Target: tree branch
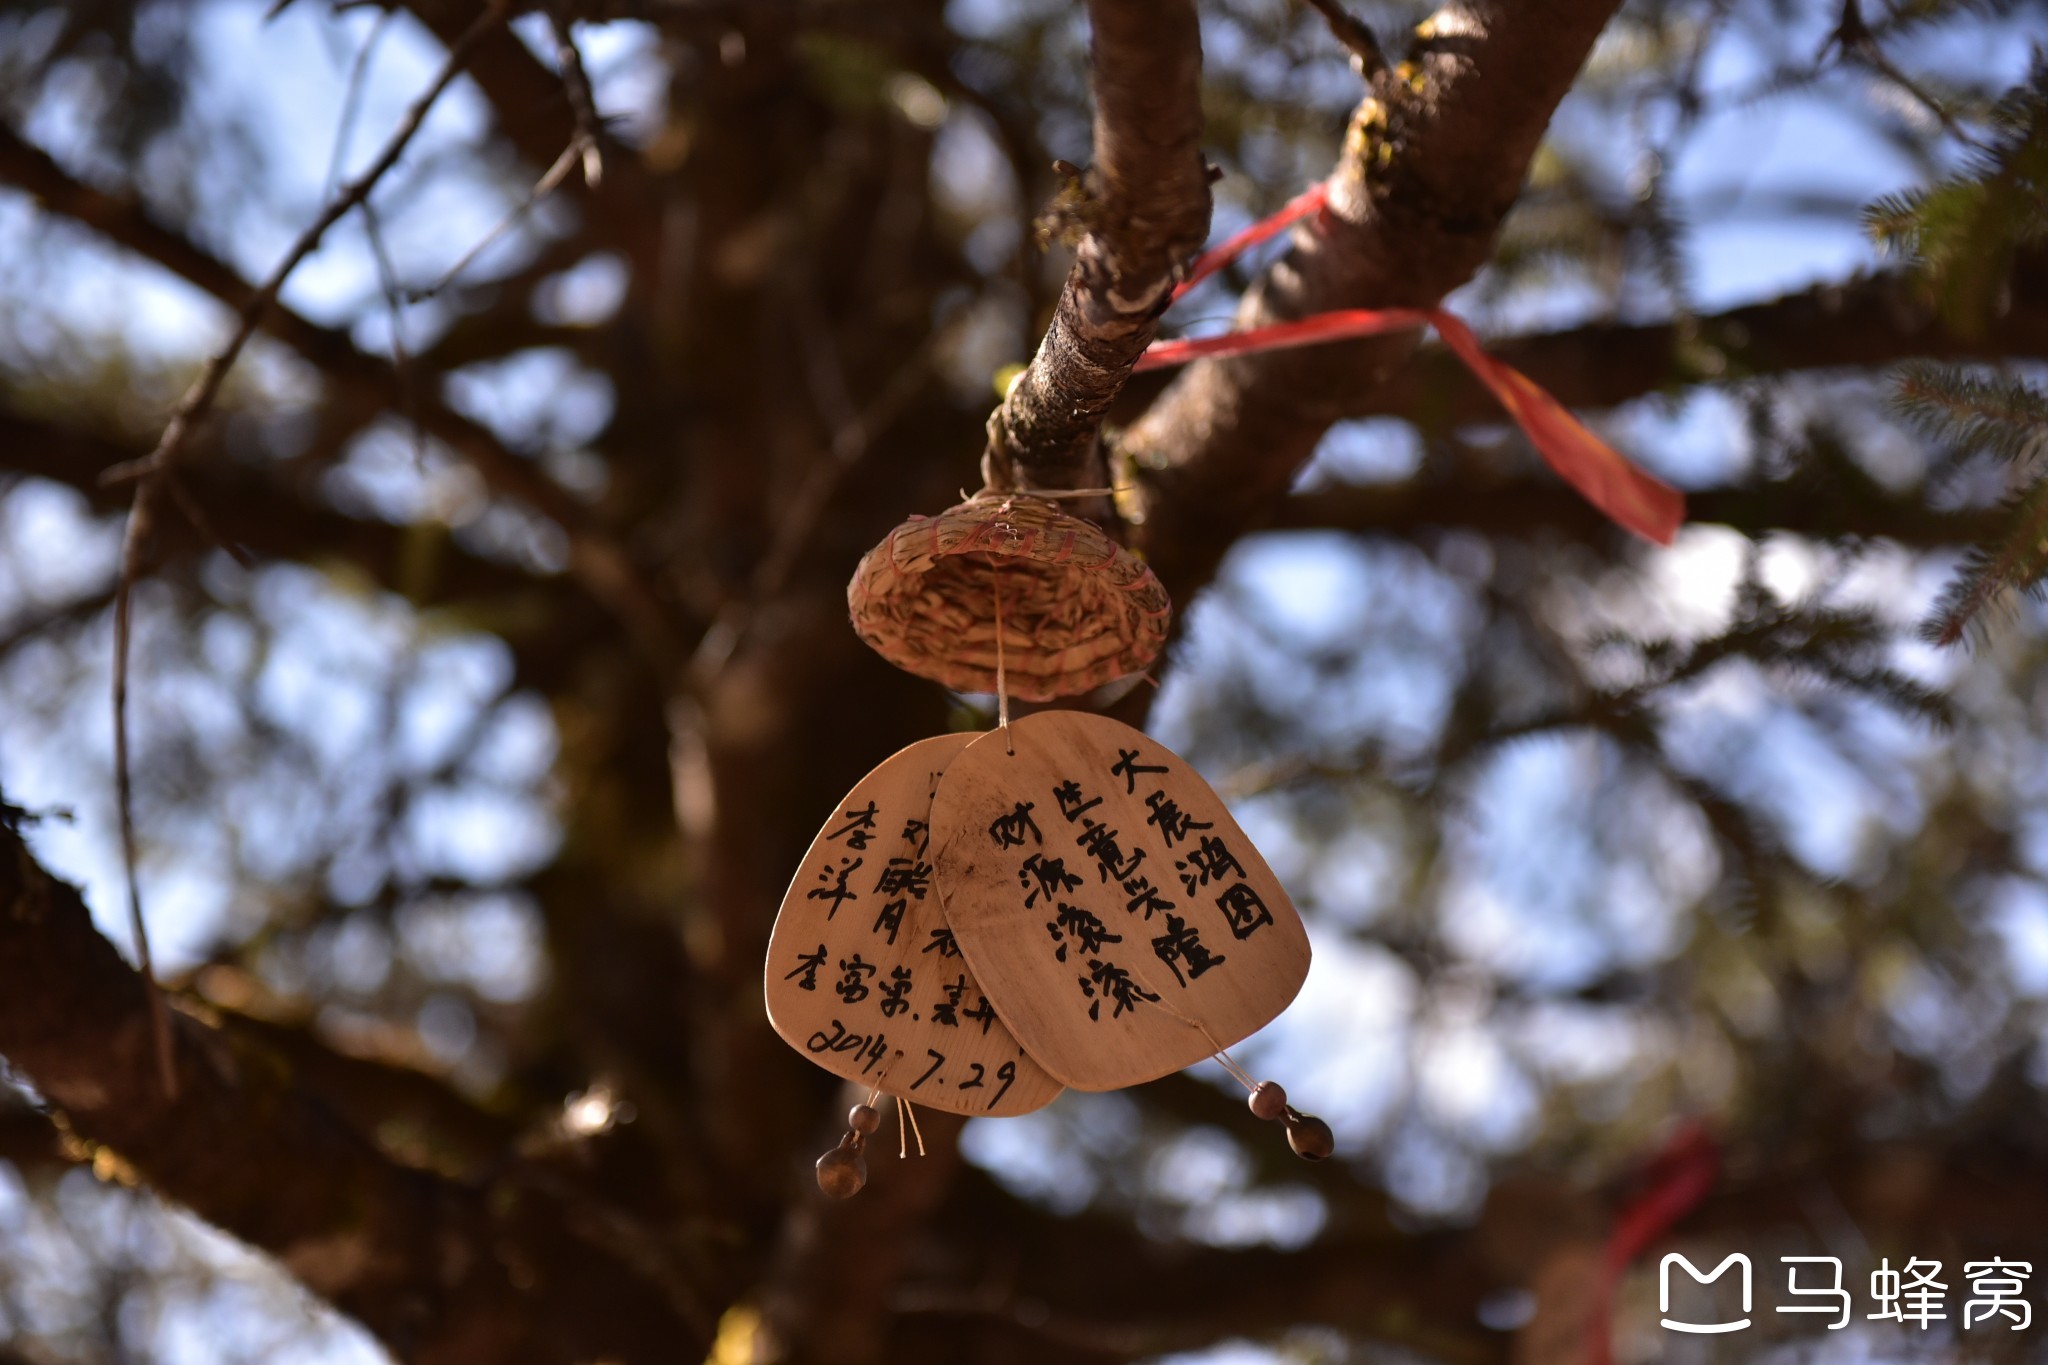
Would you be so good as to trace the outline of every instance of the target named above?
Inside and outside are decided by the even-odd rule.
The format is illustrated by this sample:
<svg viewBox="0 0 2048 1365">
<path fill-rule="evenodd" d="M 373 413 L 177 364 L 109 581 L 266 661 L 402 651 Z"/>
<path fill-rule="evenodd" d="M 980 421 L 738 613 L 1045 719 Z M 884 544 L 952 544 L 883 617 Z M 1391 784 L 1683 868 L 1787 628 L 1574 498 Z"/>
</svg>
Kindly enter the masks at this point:
<svg viewBox="0 0 2048 1365">
<path fill-rule="evenodd" d="M 570 543 L 570 570 L 593 599 L 622 621 L 642 652 L 664 670 L 682 656 L 676 628 L 664 599 L 582 504 L 533 463 L 505 447 L 490 430 L 454 411 L 423 386 L 410 417 L 473 466 L 495 492 L 523 503 L 561 527 Z M 0 180 L 27 190 L 48 210 L 70 217 L 179 276 L 232 308 L 241 306 L 251 288 L 232 268 L 151 218 L 139 202 L 83 185 L 45 154 L 0 125 Z M 317 326 L 277 302 L 261 313 L 260 329 L 298 351 L 342 397 L 374 413 L 392 407 L 397 397 L 396 378 L 388 361 L 358 351 L 345 333 Z"/>
<path fill-rule="evenodd" d="M 1501 1281 L 1470 1232 L 1407 1233 L 1387 1224 L 1346 1227 L 1299 1250 L 1218 1248 L 1137 1235 L 1124 1219 L 1099 1214 L 1059 1218 L 1007 1195 L 983 1175 L 961 1180 L 935 1231 L 942 1240 L 928 1264 L 945 1267 L 944 1280 L 906 1288 L 894 1360 L 930 1359 L 914 1345 L 929 1332 L 951 1342 L 957 1355 L 964 1320 L 983 1319 L 990 1327 L 1029 1328 L 1043 1358 L 1126 1360 L 1191 1349 L 1232 1337 L 1267 1337 L 1310 1322 L 1333 1327 L 1355 1338 L 1399 1342 L 1440 1361 L 1479 1361 L 1504 1359 L 1508 1338 L 1478 1325 L 1476 1307 Z M 1003 1227 L 1001 1243 L 992 1244 L 981 1229 Z"/>
<path fill-rule="evenodd" d="M 1280 530 L 1334 529 L 1406 537 L 1426 527 L 1457 528 L 1508 537 L 1547 533 L 1582 542 L 1622 544 L 1622 533 L 1603 514 L 1555 480 L 1534 476 L 1486 487 L 1462 487 L 1440 482 L 1334 488 L 1283 499 L 1265 525 Z M 1688 522 L 1725 525 L 1756 538 L 1777 531 L 1821 537 L 1888 539 L 1916 548 L 1937 548 L 1978 543 L 2003 524 L 1997 508 L 1946 509 L 1928 506 L 1922 491 L 1895 498 L 1820 482 L 1789 482 L 1710 490 L 1689 494 Z"/>
<path fill-rule="evenodd" d="M 1982 360 L 2048 357 L 2048 256 L 2022 257 L 2010 281 L 2010 305 L 1977 333 L 1964 336 L 1942 320 L 1920 283 L 1907 274 L 1883 273 L 1830 283 L 1699 319 L 1689 335 L 1675 324 L 1629 325 L 1605 323 L 1502 340 L 1489 346 L 1495 356 L 1527 374 L 1571 408 L 1604 409 L 1674 386 L 1766 374 L 1829 369 L 1876 369 L 1909 359 Z M 1414 363 L 1371 389 L 1361 388 L 1344 415 L 1423 415 L 1450 425 L 1476 421 L 1505 421 L 1497 401 L 1465 368 L 1440 347 L 1427 347 Z"/>
<path fill-rule="evenodd" d="M 510 1168 L 486 1186 L 462 1184 L 395 1163 L 297 1084 L 290 1066 L 248 1037 L 224 1032 L 186 1014 L 174 1015 L 173 1044 L 181 1099 L 171 1104 L 154 1081 L 149 1008 L 142 980 L 97 932 L 77 891 L 43 872 L 12 824 L 0 824 L 0 1006 L 0 1052 L 31 1081 L 77 1138 L 96 1145 L 205 1219 L 272 1253 L 303 1283 L 364 1323 L 402 1360 L 440 1365 L 479 1360 L 547 1363 L 606 1358 L 645 1361 L 703 1357 L 711 1327 L 650 1280 L 642 1258 Z"/>
<path fill-rule="evenodd" d="M 1447 6 L 1416 29 L 1418 47 L 1401 71 L 1382 72 L 1353 117 L 1342 158 L 1329 181 L 1329 213 L 1296 229 L 1291 251 L 1262 275 L 1237 312 L 1238 328 L 1265 325 L 1341 307 L 1432 307 L 1482 265 L 1552 113 L 1615 7 L 1615 0 L 1573 0 L 1541 7 L 1480 0 Z M 1345 394 L 1371 387 L 1412 351 L 1413 335 L 1395 335 L 1358 342 L 1203 362 L 1187 369 L 1121 442 L 1144 485 L 1140 544 L 1169 590 L 1181 601 L 1210 576 L 1231 542 L 1279 499 L 1328 426 L 1346 411 Z"/>
<path fill-rule="evenodd" d="M 1130 0 L 1091 0 L 1095 165 L 1087 174 L 1079 214 L 1087 227 L 1049 329 L 1035 357 L 990 420 L 983 474 L 990 487 L 1068 489 L 1102 485 L 1096 436 L 1104 416 L 1138 357 L 1152 341 L 1174 284 L 1207 235 L 1210 207 L 1209 176 L 1201 151 L 1200 33 L 1191 0 L 1146 5 Z"/>
</svg>

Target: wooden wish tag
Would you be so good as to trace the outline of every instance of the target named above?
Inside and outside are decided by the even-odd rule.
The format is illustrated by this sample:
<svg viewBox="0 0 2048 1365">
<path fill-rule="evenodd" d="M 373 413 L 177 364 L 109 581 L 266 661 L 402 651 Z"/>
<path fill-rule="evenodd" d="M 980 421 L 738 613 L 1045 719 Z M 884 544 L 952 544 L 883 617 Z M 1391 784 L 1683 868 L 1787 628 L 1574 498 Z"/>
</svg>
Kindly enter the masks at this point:
<svg viewBox="0 0 2048 1365">
<path fill-rule="evenodd" d="M 1061 710 L 1031 715 L 976 740 L 945 769 L 931 813 L 933 863 L 945 913 L 969 965 L 1022 1045 L 1052 1075 L 1077 1090 L 1102 1091 L 1149 1081 L 1215 1054 L 1265 1025 L 1293 999 L 1305 977 L 1311 955 L 1304 927 L 1284 890 L 1211 787 L 1183 760 L 1138 730 L 1101 716 Z"/>
<path fill-rule="evenodd" d="M 1027 1054 L 990 1004 L 954 939 L 933 886 L 929 827 L 934 792 L 943 772 L 978 737 L 956 733 L 915 742 L 883 762 L 855 786 L 812 842 L 780 907 L 770 940 L 765 977 L 767 1013 L 778 1034 L 817 1064 L 858 1084 L 938 1109 L 970 1115 L 1017 1116 L 1052 1101 L 1062 1087 Z"/>
</svg>

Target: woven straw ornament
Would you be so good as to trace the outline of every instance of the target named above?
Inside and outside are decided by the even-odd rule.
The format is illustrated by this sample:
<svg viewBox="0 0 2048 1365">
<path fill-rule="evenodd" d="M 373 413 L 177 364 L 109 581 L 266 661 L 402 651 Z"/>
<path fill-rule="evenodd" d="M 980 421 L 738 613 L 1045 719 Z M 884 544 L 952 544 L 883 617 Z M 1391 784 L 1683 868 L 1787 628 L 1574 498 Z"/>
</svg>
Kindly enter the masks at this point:
<svg viewBox="0 0 2048 1365">
<path fill-rule="evenodd" d="M 913 517 L 862 558 L 847 591 L 852 624 L 860 637 L 891 663 L 957 691 L 990 693 L 998 691 L 997 628 L 1001 624 L 1004 680 L 1010 697 L 1035 703 L 1078 694 L 1149 669 L 1164 644 L 1170 613 L 1168 595 L 1149 568 L 1090 521 L 1066 514 L 1052 501 L 1024 494 L 983 492 L 935 517 Z"/>
</svg>

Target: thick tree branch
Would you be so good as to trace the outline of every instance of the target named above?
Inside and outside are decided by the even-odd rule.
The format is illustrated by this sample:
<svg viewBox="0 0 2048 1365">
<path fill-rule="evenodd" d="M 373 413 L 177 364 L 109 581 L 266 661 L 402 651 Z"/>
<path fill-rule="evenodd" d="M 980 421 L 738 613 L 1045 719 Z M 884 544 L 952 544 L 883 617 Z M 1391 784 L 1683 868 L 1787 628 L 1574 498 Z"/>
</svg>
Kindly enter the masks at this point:
<svg viewBox="0 0 2048 1365">
<path fill-rule="evenodd" d="M 1091 0 L 1096 163 L 1087 174 L 1078 213 L 1087 228 L 1049 329 L 1035 357 L 990 420 L 983 474 L 990 487 L 1082 488 L 1102 485 L 1095 435 L 1137 358 L 1151 342 L 1175 283 L 1207 234 L 1210 205 L 1208 170 L 1201 153 L 1200 29 L 1192 0 L 1145 4 L 1129 0 Z"/>
<path fill-rule="evenodd" d="M 1908 359 L 1973 360 L 2048 357 L 2048 256 L 2022 257 L 2011 278 L 2009 306 L 1977 333 L 1961 335 L 1941 318 L 1919 282 L 1907 275 L 1884 273 L 1830 283 L 1699 319 L 1689 332 L 1674 324 L 1600 324 L 1503 340 L 1490 348 L 1497 357 L 1523 371 L 1571 408 L 1603 409 L 1678 385 L 1790 372 L 1835 369 L 1877 370 Z M 1409 366 L 1375 387 L 1360 389 L 1346 416 L 1397 415 L 1456 424 L 1472 421 L 1504 421 L 1497 400 L 1441 347 L 1429 347 Z"/>
<path fill-rule="evenodd" d="M 1333 488 L 1287 498 L 1278 505 L 1267 525 L 1278 530 L 1337 529 L 1406 538 L 1425 528 L 1457 528 L 1506 537 L 1546 534 L 1589 543 L 1621 543 L 1622 533 L 1602 514 L 1556 480 L 1536 475 L 1487 487 L 1461 487 L 1439 482 Z M 1943 509 L 1927 505 L 1923 490 L 1892 498 L 1875 488 L 1846 488 L 1818 480 L 1699 491 L 1689 496 L 1689 522 L 1726 525 L 1755 538 L 1780 531 L 1813 536 L 1889 539 L 1914 548 L 1939 548 L 1978 543 L 2004 523 L 1996 508 Z"/>
<path fill-rule="evenodd" d="M 1482 265 L 1553 111 L 1615 7 L 1615 0 L 1571 0 L 1544 7 L 1478 0 L 1446 6 L 1417 29 L 1418 48 L 1404 70 L 1381 73 L 1353 119 L 1341 162 L 1330 178 L 1329 213 L 1296 230 L 1292 249 L 1261 277 L 1238 311 L 1238 327 L 1258 326 L 1343 307 L 1431 307 Z M 1181 601 L 1210 576 L 1229 544 L 1278 500 L 1327 427 L 1346 411 L 1345 395 L 1367 388 L 1410 354 L 1415 338 L 1399 336 L 1202 363 L 1188 369 L 1127 433 L 1123 445 L 1147 485 L 1141 541 L 1156 571 Z"/>
<path fill-rule="evenodd" d="M 289 1064 L 252 1041 L 180 1014 L 174 1022 L 180 1100 L 167 1102 L 153 1075 L 149 1009 L 142 981 L 95 928 L 77 891 L 43 872 L 12 825 L 0 825 L 0 1012 L 0 1053 L 27 1077 L 77 1138 L 103 1148 L 161 1193 L 279 1258 L 304 1284 L 362 1321 L 403 1361 L 557 1362 L 609 1358 L 638 1362 L 703 1357 L 710 1327 L 647 1274 L 643 1257 L 509 1170 L 485 1187 L 461 1184 L 395 1163 L 297 1084 Z"/>
<path fill-rule="evenodd" d="M 1480 1301 L 1502 1282 L 1470 1233 L 1410 1234 L 1386 1224 L 1346 1227 L 1296 1252 L 1267 1247 L 1227 1249 L 1137 1235 L 1123 1219 L 1101 1215 L 1055 1217 L 1005 1194 L 984 1176 L 961 1180 L 934 1231 L 939 1241 L 926 1263 L 945 1272 L 905 1287 L 893 1360 L 944 1358 L 916 1349 L 927 1335 L 958 1345 L 965 1321 L 1037 1336 L 1040 1358 L 1139 1359 L 1235 1337 L 1263 1338 L 1309 1322 L 1333 1327 L 1357 1339 L 1399 1342 L 1439 1360 L 1460 1362 L 1504 1359 L 1508 1339 L 1481 1327 L 1475 1314 Z M 993 1244 L 978 1231 L 993 1225 L 1006 1229 L 1002 1242 Z M 1342 1167 L 1330 1167 L 1330 1181 L 1343 1181 Z"/>
</svg>

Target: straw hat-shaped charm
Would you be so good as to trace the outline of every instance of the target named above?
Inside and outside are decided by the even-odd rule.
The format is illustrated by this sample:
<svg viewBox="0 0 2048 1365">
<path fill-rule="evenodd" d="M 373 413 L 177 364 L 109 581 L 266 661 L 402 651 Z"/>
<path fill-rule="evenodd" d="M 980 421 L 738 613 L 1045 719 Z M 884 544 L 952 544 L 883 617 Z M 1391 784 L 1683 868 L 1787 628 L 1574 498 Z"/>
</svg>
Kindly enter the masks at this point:
<svg viewBox="0 0 2048 1365">
<path fill-rule="evenodd" d="M 1010 698 L 1036 702 L 1085 693 L 1106 683 L 1146 671 L 1165 643 L 1170 610 L 1167 593 L 1147 566 L 1094 523 L 1065 513 L 1051 498 L 985 491 L 935 517 L 912 517 L 861 560 L 847 591 L 852 622 L 859 636 L 891 663 L 959 692 L 999 692 L 999 670 Z"/>
</svg>

